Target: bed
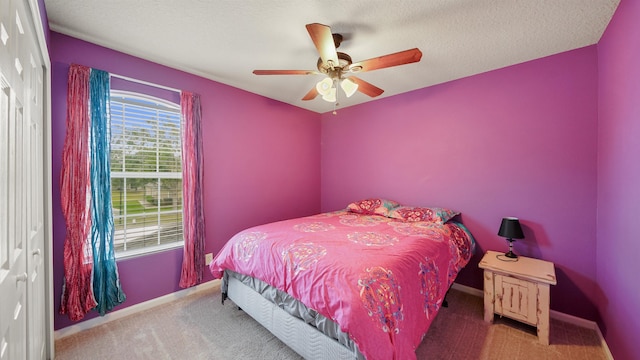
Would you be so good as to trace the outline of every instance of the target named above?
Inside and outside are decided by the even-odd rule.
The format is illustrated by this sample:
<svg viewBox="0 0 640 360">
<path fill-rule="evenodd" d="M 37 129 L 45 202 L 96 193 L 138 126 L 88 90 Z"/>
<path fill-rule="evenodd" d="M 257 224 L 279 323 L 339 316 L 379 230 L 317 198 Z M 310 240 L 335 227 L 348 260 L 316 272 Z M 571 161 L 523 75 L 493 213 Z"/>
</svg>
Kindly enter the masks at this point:
<svg viewBox="0 0 640 360">
<path fill-rule="evenodd" d="M 348 204 L 347 209 L 257 226 L 240 232 L 231 238 L 209 265 L 214 278 L 222 278 L 222 301 L 230 299 L 303 357 L 309 359 L 416 359 L 415 351 L 444 301 L 446 293 L 460 271 L 468 262 L 474 252 L 475 241 L 465 226 L 456 221 L 458 213 L 447 209 L 403 206 L 395 202 L 382 199 L 366 199 Z"/>
</svg>

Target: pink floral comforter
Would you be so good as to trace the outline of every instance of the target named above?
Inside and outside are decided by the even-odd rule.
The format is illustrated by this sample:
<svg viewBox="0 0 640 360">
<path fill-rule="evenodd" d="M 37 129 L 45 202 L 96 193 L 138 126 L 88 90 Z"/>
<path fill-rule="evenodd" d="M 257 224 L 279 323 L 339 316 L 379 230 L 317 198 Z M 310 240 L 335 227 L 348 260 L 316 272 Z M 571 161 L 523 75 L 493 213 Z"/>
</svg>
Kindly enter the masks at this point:
<svg viewBox="0 0 640 360">
<path fill-rule="evenodd" d="M 456 223 L 420 222 L 406 222 L 377 215 L 364 215 L 343 211 L 338 211 L 263 225 L 244 230 L 233 237 L 223 248 L 210 265 L 210 269 L 215 278 L 221 278 L 225 269 L 255 277 L 287 293 L 324 316 L 333 320 L 349 335 L 367 359 L 416 359 L 415 351 L 439 309 L 445 294 L 460 270 L 468 263 L 475 245 L 472 235 L 461 225 Z"/>
</svg>

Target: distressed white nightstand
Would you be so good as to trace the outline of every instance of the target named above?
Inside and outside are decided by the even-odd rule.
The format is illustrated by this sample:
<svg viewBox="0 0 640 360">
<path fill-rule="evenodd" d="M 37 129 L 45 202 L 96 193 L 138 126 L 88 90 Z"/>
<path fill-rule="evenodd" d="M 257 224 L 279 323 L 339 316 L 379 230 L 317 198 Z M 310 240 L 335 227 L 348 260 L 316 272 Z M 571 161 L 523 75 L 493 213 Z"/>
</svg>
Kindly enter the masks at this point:
<svg viewBox="0 0 640 360">
<path fill-rule="evenodd" d="M 549 345 L 549 333 L 550 285 L 556 285 L 555 265 L 551 262 L 520 256 L 516 259 L 506 258 L 503 253 L 488 250 L 478 265 L 484 270 L 484 321 L 493 323 L 494 313 L 535 326 L 537 330 L 539 341 L 545 345 Z"/>
</svg>

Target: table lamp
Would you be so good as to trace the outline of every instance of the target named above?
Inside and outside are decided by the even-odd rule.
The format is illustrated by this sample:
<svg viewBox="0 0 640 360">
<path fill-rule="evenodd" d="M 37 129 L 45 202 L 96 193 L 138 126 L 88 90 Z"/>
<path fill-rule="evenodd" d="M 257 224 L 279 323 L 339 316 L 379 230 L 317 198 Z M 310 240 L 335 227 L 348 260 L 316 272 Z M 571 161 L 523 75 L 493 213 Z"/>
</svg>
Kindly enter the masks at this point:
<svg viewBox="0 0 640 360">
<path fill-rule="evenodd" d="M 512 251 L 512 244 L 515 239 L 524 239 L 524 235 L 518 218 L 512 217 L 506 217 L 502 219 L 502 220 L 498 235 L 506 238 L 509 243 L 509 252 L 505 253 L 505 257 L 516 259 L 517 255 Z"/>
</svg>

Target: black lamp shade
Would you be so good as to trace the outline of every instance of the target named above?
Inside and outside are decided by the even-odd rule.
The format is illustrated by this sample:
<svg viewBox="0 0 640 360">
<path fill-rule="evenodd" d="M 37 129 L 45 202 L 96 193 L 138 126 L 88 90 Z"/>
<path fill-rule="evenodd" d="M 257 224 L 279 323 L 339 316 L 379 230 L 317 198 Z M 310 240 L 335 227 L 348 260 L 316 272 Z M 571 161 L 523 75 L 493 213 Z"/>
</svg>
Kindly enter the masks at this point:
<svg viewBox="0 0 640 360">
<path fill-rule="evenodd" d="M 500 228 L 498 234 L 499 236 L 511 239 L 523 239 L 524 235 L 518 218 L 512 217 L 506 217 L 502 219 Z"/>
</svg>

